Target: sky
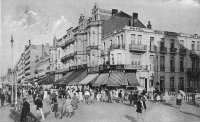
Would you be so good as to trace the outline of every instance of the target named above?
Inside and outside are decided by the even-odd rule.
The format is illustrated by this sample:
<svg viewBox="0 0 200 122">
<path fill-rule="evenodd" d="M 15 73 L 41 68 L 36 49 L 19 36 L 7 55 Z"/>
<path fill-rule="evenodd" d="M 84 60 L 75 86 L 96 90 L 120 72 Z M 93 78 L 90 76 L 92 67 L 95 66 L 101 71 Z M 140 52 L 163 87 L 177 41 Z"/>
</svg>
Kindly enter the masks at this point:
<svg viewBox="0 0 200 122">
<path fill-rule="evenodd" d="M 123 11 L 131 15 L 133 12 L 137 12 L 142 23 L 146 25 L 149 20 L 152 24 L 152 29 L 168 31 L 188 33 L 189 34 L 196 34 L 200 35 L 200 0 L 1 0 L 1 11 L 0 9 L 1 17 L 1 29 L 0 34 L 1 38 L 0 45 L 0 75 L 6 74 L 8 68 L 12 66 L 11 45 L 10 40 L 12 34 L 14 41 L 13 58 L 14 66 L 20 58 L 20 54 L 24 51 L 24 47 L 28 44 L 28 40 L 31 40 L 31 43 L 36 45 L 48 43 L 52 45 L 54 35 L 58 38 L 63 37 L 69 27 L 73 27 L 77 25 L 81 13 L 88 17 L 91 15 L 91 10 L 96 2 L 100 8 L 111 10 L 112 9 L 118 9 L 119 11 Z"/>
</svg>

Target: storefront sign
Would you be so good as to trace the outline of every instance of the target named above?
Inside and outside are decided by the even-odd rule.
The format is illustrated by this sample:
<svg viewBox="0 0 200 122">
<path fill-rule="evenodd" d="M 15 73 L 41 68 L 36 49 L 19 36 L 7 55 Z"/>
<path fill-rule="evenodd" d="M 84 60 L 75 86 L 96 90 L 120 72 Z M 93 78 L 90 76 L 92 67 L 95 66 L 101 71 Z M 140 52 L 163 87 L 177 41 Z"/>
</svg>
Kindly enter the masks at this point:
<svg viewBox="0 0 200 122">
<path fill-rule="evenodd" d="M 124 69 L 129 69 L 142 70 L 147 70 L 148 68 L 148 66 L 146 65 L 124 65 Z"/>
<path fill-rule="evenodd" d="M 77 67 L 75 66 L 73 66 L 68 68 L 70 69 L 68 70 L 72 71 L 77 69 Z"/>
<path fill-rule="evenodd" d="M 87 50 L 98 50 L 98 46 L 89 46 L 88 45 Z"/>
<path fill-rule="evenodd" d="M 143 32 L 144 30 L 142 28 L 136 27 L 130 27 L 131 30 Z"/>
<path fill-rule="evenodd" d="M 180 34 L 175 32 L 171 32 L 165 31 L 164 34 L 168 36 L 179 36 Z"/>
<path fill-rule="evenodd" d="M 87 68 L 87 64 L 82 64 L 84 65 L 79 65 L 78 64 L 77 69 L 83 69 Z"/>
<path fill-rule="evenodd" d="M 99 71 L 99 67 L 88 67 L 88 73 L 98 72 Z"/>
<path fill-rule="evenodd" d="M 154 30 L 154 33 L 159 34 L 164 34 L 164 32 L 162 31 Z"/>
</svg>

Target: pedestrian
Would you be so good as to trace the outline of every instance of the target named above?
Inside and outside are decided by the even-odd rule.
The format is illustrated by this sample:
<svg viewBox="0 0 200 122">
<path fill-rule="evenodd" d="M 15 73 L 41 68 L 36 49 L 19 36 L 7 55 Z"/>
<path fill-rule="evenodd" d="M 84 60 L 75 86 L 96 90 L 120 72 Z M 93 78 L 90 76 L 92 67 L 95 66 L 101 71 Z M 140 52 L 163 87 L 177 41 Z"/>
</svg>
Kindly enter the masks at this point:
<svg viewBox="0 0 200 122">
<path fill-rule="evenodd" d="M 22 108 L 21 115 L 21 122 L 28 122 L 27 119 L 28 114 L 29 116 L 30 110 L 30 105 L 26 100 L 26 98 L 23 98 Z"/>
<path fill-rule="evenodd" d="M 122 95 L 122 91 L 121 89 L 118 95 L 119 98 L 118 103 L 120 100 L 122 104 L 123 102 L 122 98 L 123 100 Z"/>
<path fill-rule="evenodd" d="M 57 99 L 54 99 L 53 102 L 52 108 L 52 112 L 54 112 L 54 115 L 57 120 L 58 105 Z"/>
<path fill-rule="evenodd" d="M 5 106 L 4 105 L 5 100 L 5 96 L 2 90 L 0 94 L 1 103 L 1 107 Z"/>
<path fill-rule="evenodd" d="M 133 102 L 134 107 L 136 107 L 136 104 L 138 100 L 138 92 L 135 92 L 134 95 L 133 100 L 134 104 Z"/>
<path fill-rule="evenodd" d="M 88 101 L 89 103 L 90 92 L 87 90 L 85 90 L 85 95 L 84 93 L 85 98 L 85 102 L 88 104 L 89 104 Z"/>
<path fill-rule="evenodd" d="M 143 106 L 141 98 L 143 97 L 141 96 L 140 95 L 136 103 L 136 107 L 137 117 L 137 121 L 138 121 L 142 120 L 143 122 L 142 110 Z"/>
<path fill-rule="evenodd" d="M 62 120 L 63 112 L 66 108 L 64 104 L 65 104 L 65 100 L 63 95 L 59 95 L 58 98 L 58 112 L 60 117 L 59 118 L 60 120 L 61 118 Z"/>
<path fill-rule="evenodd" d="M 71 118 L 73 111 L 73 107 L 71 103 L 71 101 L 72 101 L 70 96 L 68 95 L 67 94 L 66 101 L 65 102 L 67 115 L 65 116 L 68 117 L 69 116 Z"/>
<path fill-rule="evenodd" d="M 72 104 L 74 110 L 76 110 L 78 107 L 78 97 L 77 99 L 76 93 L 74 93 L 71 104 Z"/>
<path fill-rule="evenodd" d="M 182 101 L 182 94 L 178 91 L 177 95 L 176 98 L 177 96 L 176 103 L 178 107 L 177 108 L 179 109 L 181 105 Z"/>
<path fill-rule="evenodd" d="M 130 105 L 131 106 L 133 106 L 134 96 L 132 92 L 133 91 L 131 91 L 128 98 Z"/>
<path fill-rule="evenodd" d="M 94 98 L 95 100 L 94 96 L 95 98 L 95 94 L 93 90 L 90 91 L 91 94 L 90 99 L 91 103 L 95 104 L 94 103 Z"/>
<path fill-rule="evenodd" d="M 52 99 L 51 104 L 53 104 L 53 102 L 56 98 L 57 97 L 56 93 L 55 89 L 51 95 L 51 101 Z"/>
<path fill-rule="evenodd" d="M 146 108 L 146 103 L 147 99 L 146 95 L 142 95 L 142 97 L 141 98 L 144 109 L 146 110 L 147 106 Z"/>
<path fill-rule="evenodd" d="M 161 97 L 160 99 L 160 95 L 161 94 L 157 93 L 156 100 L 159 104 Z"/>
<path fill-rule="evenodd" d="M 43 120 L 45 119 L 43 111 L 43 105 L 42 98 L 39 94 L 36 98 L 35 103 L 37 112 L 37 116 L 38 116 L 40 112 L 41 115 Z"/>
</svg>

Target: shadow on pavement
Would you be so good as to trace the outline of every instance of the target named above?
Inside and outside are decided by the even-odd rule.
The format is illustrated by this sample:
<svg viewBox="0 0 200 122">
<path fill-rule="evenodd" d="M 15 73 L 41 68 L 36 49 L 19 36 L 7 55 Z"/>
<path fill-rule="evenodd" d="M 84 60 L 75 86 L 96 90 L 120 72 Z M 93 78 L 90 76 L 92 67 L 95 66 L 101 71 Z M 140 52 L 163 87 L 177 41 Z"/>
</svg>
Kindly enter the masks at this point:
<svg viewBox="0 0 200 122">
<path fill-rule="evenodd" d="M 182 113 L 190 115 L 195 116 L 199 118 L 200 118 L 200 116 L 198 115 L 197 115 L 190 113 L 182 111 L 181 110 Z"/>
<path fill-rule="evenodd" d="M 137 122 L 137 121 L 134 117 L 127 115 L 125 117 L 132 122 Z"/>
<path fill-rule="evenodd" d="M 193 102 L 186 102 L 186 104 L 191 105 L 196 107 L 200 107 L 200 106 L 198 106 Z"/>
<path fill-rule="evenodd" d="M 174 105 L 170 103 L 163 103 L 163 105 L 168 105 L 166 106 L 177 108 L 176 106 L 172 106 Z"/>
<path fill-rule="evenodd" d="M 131 106 L 133 106 L 128 103 L 124 103 L 124 105 L 131 107 Z"/>
<path fill-rule="evenodd" d="M 44 112 L 44 117 L 47 118 L 48 114 L 49 116 L 51 112 L 49 111 L 45 113 Z M 42 119 L 42 115 L 41 117 L 40 115 L 39 120 Z"/>
</svg>

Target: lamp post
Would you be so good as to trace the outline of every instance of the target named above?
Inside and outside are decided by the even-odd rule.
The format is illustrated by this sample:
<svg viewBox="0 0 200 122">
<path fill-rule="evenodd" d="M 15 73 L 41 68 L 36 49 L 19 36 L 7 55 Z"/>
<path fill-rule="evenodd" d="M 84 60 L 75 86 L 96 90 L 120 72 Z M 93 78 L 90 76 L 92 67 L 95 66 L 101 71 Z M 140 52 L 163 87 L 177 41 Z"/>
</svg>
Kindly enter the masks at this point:
<svg viewBox="0 0 200 122">
<path fill-rule="evenodd" d="M 11 57 L 12 55 L 12 71 L 11 69 L 12 75 L 11 74 L 12 78 L 12 94 L 11 103 L 13 106 L 14 100 L 14 87 L 13 89 L 14 85 L 14 76 L 13 63 L 13 45 L 14 41 L 12 35 L 11 36 L 11 41 L 10 39 L 11 45 L 12 53 Z"/>
<path fill-rule="evenodd" d="M 15 88 L 15 107 L 17 107 L 17 74 L 16 73 L 18 69 L 17 66 L 14 72 L 14 76 Z"/>
</svg>

